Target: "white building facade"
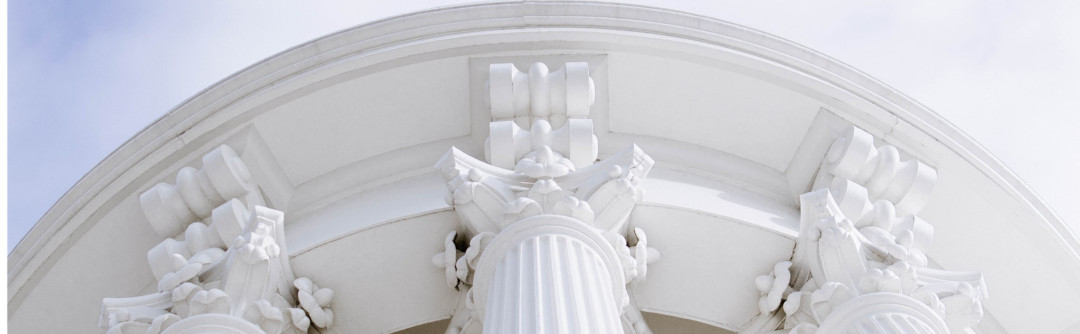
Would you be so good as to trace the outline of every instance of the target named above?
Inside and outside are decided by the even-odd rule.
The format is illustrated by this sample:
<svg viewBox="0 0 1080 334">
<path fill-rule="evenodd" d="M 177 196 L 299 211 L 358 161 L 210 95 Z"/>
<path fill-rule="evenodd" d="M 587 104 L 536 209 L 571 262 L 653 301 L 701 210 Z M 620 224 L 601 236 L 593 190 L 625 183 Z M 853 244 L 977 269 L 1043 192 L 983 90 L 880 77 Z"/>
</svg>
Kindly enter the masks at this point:
<svg viewBox="0 0 1080 334">
<path fill-rule="evenodd" d="M 353 28 L 295 47 L 249 68 L 199 93 L 117 150 L 63 197 L 9 256 L 9 330 L 13 332 L 205 333 L 1065 333 L 1079 330 L 1080 245 L 1060 220 L 1000 163 L 937 115 L 880 83 L 825 56 L 765 33 L 696 15 L 632 5 L 542 1 L 473 4 L 414 13 Z"/>
</svg>

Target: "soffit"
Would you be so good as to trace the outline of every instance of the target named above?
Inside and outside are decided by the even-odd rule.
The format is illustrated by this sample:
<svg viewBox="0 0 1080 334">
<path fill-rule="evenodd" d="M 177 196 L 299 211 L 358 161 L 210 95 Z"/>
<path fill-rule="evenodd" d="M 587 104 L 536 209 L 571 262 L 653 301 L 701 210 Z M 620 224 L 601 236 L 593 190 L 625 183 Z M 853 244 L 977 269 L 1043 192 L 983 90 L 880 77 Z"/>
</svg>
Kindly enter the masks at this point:
<svg viewBox="0 0 1080 334">
<path fill-rule="evenodd" d="M 280 165 L 294 186 L 356 161 L 397 149 L 433 141 L 467 135 L 471 132 L 468 104 L 468 67 L 465 58 L 456 57 L 411 64 L 349 79 L 287 102 L 270 110 L 256 119 L 255 123 Z"/>
<path fill-rule="evenodd" d="M 610 131 L 650 136 L 690 143 L 730 154 L 782 172 L 790 163 L 822 102 L 763 80 L 724 69 L 678 59 L 639 54 L 622 53 L 609 56 L 610 108 Z"/>
</svg>

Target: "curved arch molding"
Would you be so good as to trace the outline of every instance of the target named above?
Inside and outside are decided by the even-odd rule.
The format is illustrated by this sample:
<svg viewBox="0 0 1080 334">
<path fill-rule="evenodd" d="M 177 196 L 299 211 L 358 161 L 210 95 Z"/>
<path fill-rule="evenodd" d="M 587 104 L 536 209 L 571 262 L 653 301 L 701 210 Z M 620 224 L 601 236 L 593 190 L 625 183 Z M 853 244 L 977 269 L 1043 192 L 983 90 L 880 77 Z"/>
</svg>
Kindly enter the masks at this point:
<svg viewBox="0 0 1080 334">
<path fill-rule="evenodd" d="M 800 195 L 813 189 L 831 144 L 852 126 L 870 135 L 874 146 L 894 146 L 901 161 L 917 160 L 934 169 L 938 177 L 919 217 L 933 223 L 935 241 L 924 248 L 930 267 L 982 271 L 994 298 L 983 301 L 986 314 L 979 326 L 989 332 L 1060 332 L 1077 325 L 1058 311 L 1080 307 L 1078 243 L 1052 211 L 995 158 L 936 114 L 878 81 L 831 58 L 775 36 L 711 18 L 661 9 L 619 4 L 529 1 L 464 5 L 419 12 L 361 25 L 294 47 L 243 70 L 196 94 L 113 152 L 64 195 L 9 255 L 9 326 L 13 331 L 92 332 L 104 297 L 143 295 L 157 290 L 159 282 L 145 254 L 162 240 L 142 212 L 139 196 L 162 181 L 173 185 L 182 167 L 203 168 L 202 157 L 223 144 L 234 149 L 250 171 L 260 203 L 285 213 L 283 238 L 292 270 L 336 291 L 337 324 L 352 331 L 388 332 L 450 317 L 463 294 L 446 288 L 439 270 L 431 267 L 430 255 L 443 251 L 443 238 L 461 223 L 443 197 L 447 191 L 433 165 L 451 146 L 472 157 L 482 157 L 491 119 L 484 89 L 490 64 L 512 63 L 524 69 L 533 63 L 585 62 L 596 85 L 590 115 L 601 161 L 636 143 L 657 162 L 642 188 L 646 193 L 629 218 L 631 225 L 649 231 L 650 245 L 662 251 L 662 260 L 650 266 L 649 283 L 634 290 L 631 297 L 645 311 L 690 319 L 732 331 L 747 327 L 759 313 L 753 280 L 791 256 L 800 235 Z M 388 297 L 427 302 L 426 306 L 404 309 L 372 307 Z M 58 300 L 71 321 L 55 321 Z"/>
</svg>

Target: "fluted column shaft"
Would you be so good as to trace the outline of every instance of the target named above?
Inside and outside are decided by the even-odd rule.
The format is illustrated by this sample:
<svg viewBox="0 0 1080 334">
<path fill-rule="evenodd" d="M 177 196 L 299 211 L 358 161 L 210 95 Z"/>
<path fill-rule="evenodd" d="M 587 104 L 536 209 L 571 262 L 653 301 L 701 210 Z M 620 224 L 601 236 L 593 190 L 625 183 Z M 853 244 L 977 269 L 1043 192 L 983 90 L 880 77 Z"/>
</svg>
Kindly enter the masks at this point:
<svg viewBox="0 0 1080 334">
<path fill-rule="evenodd" d="M 878 333 L 895 334 L 947 334 L 951 332 L 944 321 L 937 313 L 921 302 L 910 297 L 892 293 L 872 293 L 860 296 L 843 304 L 832 311 L 818 329 L 817 333 L 872 334 Z"/>
<path fill-rule="evenodd" d="M 613 248 L 600 234 L 584 224 L 565 217 L 528 220 L 516 223 L 492 242 L 492 252 L 485 252 L 487 271 L 476 286 L 483 291 L 476 298 L 483 301 L 483 333 L 623 333 L 621 310 L 626 304 L 625 279 Z"/>
</svg>

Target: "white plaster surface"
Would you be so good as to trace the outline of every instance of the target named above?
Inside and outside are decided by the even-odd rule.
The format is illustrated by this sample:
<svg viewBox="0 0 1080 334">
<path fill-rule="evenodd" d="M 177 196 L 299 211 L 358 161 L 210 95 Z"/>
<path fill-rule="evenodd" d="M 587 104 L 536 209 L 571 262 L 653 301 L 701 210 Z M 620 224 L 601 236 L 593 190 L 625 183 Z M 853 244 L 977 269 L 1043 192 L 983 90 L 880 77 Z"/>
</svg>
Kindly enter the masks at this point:
<svg viewBox="0 0 1080 334">
<path fill-rule="evenodd" d="M 290 250 L 294 253 L 303 252 L 339 236 L 370 228 L 378 224 L 404 218 L 438 212 L 450 209 L 443 199 L 446 191 L 440 176 L 431 172 L 426 174 L 375 188 L 331 204 L 305 216 L 293 218 L 286 224 L 286 233 Z"/>
<path fill-rule="evenodd" d="M 1076 308 L 1077 292 L 1071 283 L 1080 280 L 1074 240 L 1063 237 L 1057 221 L 988 155 L 933 114 L 881 84 L 819 54 L 771 36 L 695 16 L 658 10 L 598 4 L 575 6 L 557 3 L 508 3 L 402 17 L 329 37 L 279 55 L 201 93 L 129 143 L 84 180 L 28 237 L 29 243 L 9 256 L 9 325 L 13 332 L 94 332 L 101 297 L 138 295 L 152 283 L 144 252 L 159 241 L 139 213 L 135 195 L 185 163 L 184 159 L 224 142 L 253 125 L 267 145 L 259 162 L 280 167 L 293 187 L 263 188 L 267 191 L 295 191 L 300 198 L 285 216 L 294 270 L 338 291 L 333 308 L 340 318 L 336 332 L 393 331 L 449 317 L 458 297 L 429 262 L 455 223 L 442 198 L 445 190 L 437 176 L 416 171 L 430 167 L 450 145 L 461 145 L 476 154 L 486 133 L 471 126 L 468 58 L 511 54 L 515 57 L 609 53 L 610 111 L 610 137 L 614 143 L 645 142 L 658 158 L 657 172 L 644 183 L 646 201 L 634 214 L 632 224 L 648 229 L 651 244 L 665 255 L 652 266 L 647 283 L 632 289 L 646 310 L 733 329 L 750 320 L 757 297 L 752 280 L 791 253 L 796 193 L 764 192 L 758 189 L 788 189 L 783 172 L 798 155 L 800 143 L 822 106 L 839 121 L 852 122 L 939 168 L 939 184 L 923 216 L 939 229 L 928 256 L 946 269 L 984 270 L 990 294 L 985 332 L 1063 332 L 1076 324 L 1065 312 Z M 667 59 L 627 45 L 683 45 L 682 51 L 713 60 L 698 62 Z M 717 161 L 744 161 L 740 168 L 762 167 L 768 177 L 748 178 Z M 572 13 L 565 17 L 523 20 L 522 13 Z M 362 62 L 385 59 L 399 60 L 368 69 Z M 364 179 L 365 173 L 377 173 L 390 182 Z M 730 180 L 757 185 L 776 180 L 778 185 L 746 187 Z M 606 30 L 580 28 L 587 23 L 611 28 Z M 412 62 L 418 53 L 435 60 Z M 614 153 L 601 145 L 600 157 Z M 717 167 L 710 173 L 702 172 L 702 165 Z M 744 70 L 736 75 L 729 60 Z M 620 108 L 641 108 L 621 115 Z M 685 150 L 696 144 L 709 149 Z"/>
<path fill-rule="evenodd" d="M 633 225 L 648 231 L 650 246 L 661 250 L 663 258 L 650 266 L 648 279 L 645 283 L 632 286 L 632 292 L 643 311 L 652 312 L 686 318 L 732 330 L 739 329 L 757 315 L 757 309 L 739 305 L 755 305 L 759 293 L 752 287 L 754 278 L 770 270 L 774 261 L 789 259 L 795 242 L 792 238 L 734 220 L 703 213 L 641 204 L 634 212 Z"/>
<path fill-rule="evenodd" d="M 732 185 L 682 173 L 657 168 L 644 183 L 643 188 L 647 192 L 645 204 L 675 208 L 681 208 L 703 212 L 754 225 L 782 235 L 793 237 L 798 234 L 799 211 L 792 206 L 781 204 Z"/>
<path fill-rule="evenodd" d="M 268 134 L 265 139 L 274 152 L 291 181 L 296 185 L 355 161 L 403 147 L 470 134 L 467 87 L 468 77 L 465 58 L 450 58 L 399 67 L 365 75 L 336 84 L 283 104 L 263 116 L 257 124 L 261 132 Z M 331 128 L 325 124 L 337 124 Z"/>
<path fill-rule="evenodd" d="M 441 251 L 443 237 L 454 228 L 453 212 L 444 211 L 388 224 L 373 226 L 360 232 L 343 235 L 336 241 L 293 255 L 292 264 L 296 273 L 306 275 L 335 291 L 339 296 L 333 305 L 337 319 L 333 332 L 346 333 L 380 333 L 399 330 L 448 317 L 461 294 L 446 286 L 439 270 L 431 265 L 431 256 Z"/>
<path fill-rule="evenodd" d="M 610 79 L 614 87 L 612 91 L 611 131 L 646 135 L 677 140 L 704 146 L 751 160 L 779 171 L 784 171 L 807 130 L 821 102 L 761 80 L 715 67 L 667 58 L 643 55 L 624 54 L 609 58 L 611 70 Z M 763 137 L 761 133 L 774 133 L 779 135 Z"/>
</svg>

